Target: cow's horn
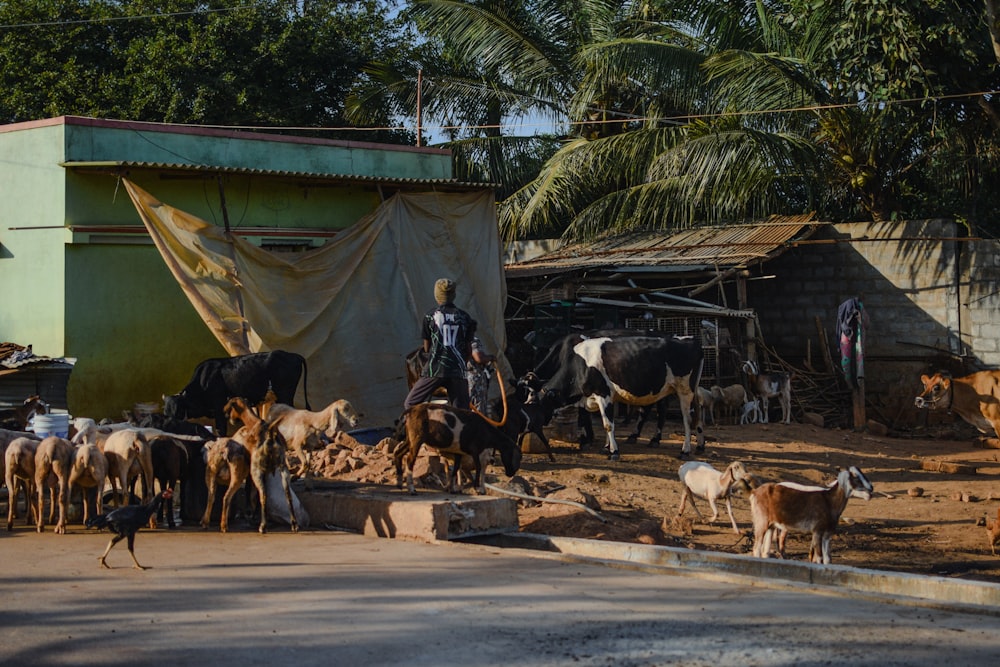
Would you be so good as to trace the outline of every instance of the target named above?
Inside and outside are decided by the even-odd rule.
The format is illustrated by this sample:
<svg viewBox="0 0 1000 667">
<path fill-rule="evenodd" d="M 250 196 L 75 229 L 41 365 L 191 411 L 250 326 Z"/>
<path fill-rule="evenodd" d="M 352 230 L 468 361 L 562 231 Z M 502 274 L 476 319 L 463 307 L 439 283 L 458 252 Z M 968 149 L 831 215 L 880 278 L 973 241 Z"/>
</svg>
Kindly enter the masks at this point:
<svg viewBox="0 0 1000 667">
<path fill-rule="evenodd" d="M 495 364 L 494 366 L 500 389 L 503 408 L 501 421 L 495 421 L 491 419 L 486 415 L 480 412 L 474 406 L 470 406 L 474 412 L 478 414 L 491 425 L 498 428 L 502 427 L 506 423 L 508 415 L 508 407 L 506 397 L 504 382 L 499 369 Z"/>
</svg>

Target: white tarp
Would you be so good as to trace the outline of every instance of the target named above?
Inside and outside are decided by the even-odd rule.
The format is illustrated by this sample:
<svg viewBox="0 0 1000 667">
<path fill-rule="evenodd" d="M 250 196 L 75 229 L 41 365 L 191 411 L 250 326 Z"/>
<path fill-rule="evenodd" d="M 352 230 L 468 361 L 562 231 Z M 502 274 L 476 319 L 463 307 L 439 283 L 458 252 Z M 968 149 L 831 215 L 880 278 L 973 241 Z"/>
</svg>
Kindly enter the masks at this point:
<svg viewBox="0 0 1000 667">
<path fill-rule="evenodd" d="M 458 193 L 395 194 L 374 211 L 321 247 L 300 253 L 270 253 L 223 229 L 160 202 L 127 179 L 125 186 L 166 264 L 208 327 L 230 355 L 278 349 L 296 352 L 307 358 L 309 401 L 316 411 L 337 399 L 346 398 L 364 415 L 363 426 L 387 426 L 400 414 L 406 391 L 404 355 L 419 345 L 422 314 L 434 306 L 433 285 L 436 278 L 449 277 L 458 282 L 456 304 L 466 310 L 479 322 L 479 335 L 488 351 L 501 355 L 506 343 L 503 317 L 506 291 L 493 195 L 489 190 Z"/>
</svg>

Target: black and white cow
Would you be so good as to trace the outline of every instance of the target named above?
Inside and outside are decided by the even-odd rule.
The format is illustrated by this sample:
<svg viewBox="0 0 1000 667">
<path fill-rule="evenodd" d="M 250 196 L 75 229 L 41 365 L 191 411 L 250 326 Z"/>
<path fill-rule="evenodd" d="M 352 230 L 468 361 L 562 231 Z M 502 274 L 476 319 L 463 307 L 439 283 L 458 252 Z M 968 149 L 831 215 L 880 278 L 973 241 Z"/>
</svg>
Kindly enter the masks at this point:
<svg viewBox="0 0 1000 667">
<path fill-rule="evenodd" d="M 211 358 L 199 363 L 186 387 L 177 394 L 164 397 L 164 416 L 174 419 L 186 419 L 202 417 L 209 417 L 215 420 L 216 432 L 219 436 L 227 433 L 227 417 L 223 408 L 230 398 L 239 397 L 244 398 L 248 404 L 256 404 L 264 400 L 267 391 L 270 387 L 275 393 L 278 403 L 292 405 L 299 380 L 303 379 L 303 393 L 306 409 L 311 410 L 306 393 L 307 375 L 306 361 L 300 354 L 278 350 L 223 358 Z"/>
<path fill-rule="evenodd" d="M 579 403 L 591 411 L 599 411 L 607 434 L 607 449 L 612 460 L 618 460 L 620 455 L 614 432 L 612 406 L 616 402 L 639 406 L 649 406 L 672 394 L 678 395 L 685 431 L 685 438 L 681 458 L 690 456 L 692 427 L 697 432 L 697 452 L 704 451 L 704 436 L 701 425 L 701 414 L 697 391 L 704 363 L 704 355 L 698 338 L 681 338 L 639 333 L 635 335 L 599 335 L 581 340 L 580 334 L 572 334 L 561 348 L 557 370 L 538 392 L 538 399 L 548 410 Z"/>
</svg>

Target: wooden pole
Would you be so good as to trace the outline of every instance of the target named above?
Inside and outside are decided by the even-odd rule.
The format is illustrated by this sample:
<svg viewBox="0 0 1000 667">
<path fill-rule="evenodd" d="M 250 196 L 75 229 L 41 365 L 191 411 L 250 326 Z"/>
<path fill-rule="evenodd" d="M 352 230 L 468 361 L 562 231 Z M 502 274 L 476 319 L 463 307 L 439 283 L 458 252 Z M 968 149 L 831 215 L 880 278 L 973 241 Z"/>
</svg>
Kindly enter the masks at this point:
<svg viewBox="0 0 1000 667">
<path fill-rule="evenodd" d="M 421 136 L 422 132 L 422 69 L 418 69 L 418 73 L 416 97 L 416 123 L 417 127 L 416 146 L 421 148 L 422 142 Z"/>
</svg>

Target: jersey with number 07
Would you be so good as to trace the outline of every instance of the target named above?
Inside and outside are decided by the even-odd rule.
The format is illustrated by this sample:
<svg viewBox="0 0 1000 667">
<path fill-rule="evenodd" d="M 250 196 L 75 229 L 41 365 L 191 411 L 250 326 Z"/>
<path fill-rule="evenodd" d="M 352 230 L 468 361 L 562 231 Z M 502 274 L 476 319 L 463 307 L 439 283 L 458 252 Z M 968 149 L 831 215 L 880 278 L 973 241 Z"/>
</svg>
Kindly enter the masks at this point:
<svg viewBox="0 0 1000 667">
<path fill-rule="evenodd" d="M 434 309 L 425 315 L 422 333 L 423 338 L 430 341 L 429 360 L 421 373 L 426 377 L 466 377 L 466 359 L 471 352 L 471 342 L 476 332 L 477 323 L 468 313 L 451 304 L 445 304 Z"/>
</svg>

